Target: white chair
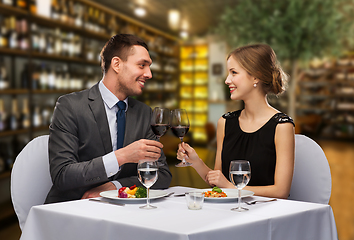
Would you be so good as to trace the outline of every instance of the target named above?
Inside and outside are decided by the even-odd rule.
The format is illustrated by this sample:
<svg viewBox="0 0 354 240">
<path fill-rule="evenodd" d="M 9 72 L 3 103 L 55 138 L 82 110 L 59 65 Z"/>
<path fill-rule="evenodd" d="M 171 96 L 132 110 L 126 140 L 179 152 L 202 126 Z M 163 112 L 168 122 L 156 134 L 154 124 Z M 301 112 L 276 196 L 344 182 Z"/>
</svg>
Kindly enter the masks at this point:
<svg viewBox="0 0 354 240">
<path fill-rule="evenodd" d="M 43 204 L 48 193 L 52 185 L 49 169 L 48 144 L 49 135 L 44 135 L 31 140 L 18 155 L 14 163 L 11 175 L 11 196 L 14 209 L 18 218 L 21 230 L 23 230 L 28 214 L 32 206 Z"/>
<path fill-rule="evenodd" d="M 288 199 L 302 201 L 325 204 L 328 204 L 331 193 L 331 173 L 327 159 L 321 147 L 314 141 L 310 138 L 296 133 L 295 138 L 295 163 L 294 172 L 290 194 Z"/>
</svg>

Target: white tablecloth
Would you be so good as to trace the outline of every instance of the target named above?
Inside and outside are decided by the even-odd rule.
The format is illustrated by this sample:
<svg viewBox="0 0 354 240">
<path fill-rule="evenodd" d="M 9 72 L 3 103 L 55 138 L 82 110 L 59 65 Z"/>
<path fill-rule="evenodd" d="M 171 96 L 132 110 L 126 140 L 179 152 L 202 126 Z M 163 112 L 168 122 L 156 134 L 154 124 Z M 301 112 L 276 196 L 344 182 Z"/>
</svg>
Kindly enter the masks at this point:
<svg viewBox="0 0 354 240">
<path fill-rule="evenodd" d="M 188 210 L 184 197 L 171 197 L 151 201 L 158 208 L 153 210 L 143 210 L 138 208 L 146 202 L 140 202 L 119 206 L 91 201 L 83 200 L 37 206 L 33 207 L 30 212 L 20 240 L 47 240 L 51 239 L 70 240 L 81 240 L 144 239 L 166 239 L 170 240 L 177 239 L 197 239 L 206 240 L 235 239 L 248 240 L 252 239 L 259 240 L 315 240 L 333 240 L 338 238 L 332 209 L 329 205 L 283 200 L 266 203 L 260 203 L 249 206 L 244 203 L 241 204 L 249 208 L 248 212 L 237 212 L 229 210 L 237 205 L 237 201 L 225 203 L 205 202 L 202 210 Z M 167 190 L 176 193 L 183 192 L 189 189 L 182 187 L 174 187 Z M 250 197 L 246 200 L 257 199 L 263 199 L 260 197 Z"/>
</svg>

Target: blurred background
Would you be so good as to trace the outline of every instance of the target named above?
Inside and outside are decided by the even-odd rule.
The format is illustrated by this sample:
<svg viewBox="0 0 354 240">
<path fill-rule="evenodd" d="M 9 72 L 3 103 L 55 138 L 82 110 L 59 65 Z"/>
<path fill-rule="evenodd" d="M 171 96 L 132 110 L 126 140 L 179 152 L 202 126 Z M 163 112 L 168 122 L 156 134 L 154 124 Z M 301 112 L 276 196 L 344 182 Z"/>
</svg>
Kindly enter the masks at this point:
<svg viewBox="0 0 354 240">
<path fill-rule="evenodd" d="M 229 52 L 236 47 L 250 43 L 267 43 L 273 47 L 283 68 L 290 76 L 287 92 L 280 96 L 268 96 L 271 105 L 291 116 L 296 122 L 296 133 L 306 135 L 317 141 L 324 150 L 330 164 L 332 175 L 332 195 L 329 203 L 333 209 L 340 240 L 354 240 L 354 211 L 352 205 L 354 185 L 354 0 L 274 0 L 270 1 L 258 0 L 180 0 L 176 1 L 154 0 L 0 0 L 0 239 L 19 239 L 20 232 L 15 214 L 11 204 L 10 189 L 11 169 L 17 155 L 28 142 L 35 137 L 49 133 L 48 128 L 57 98 L 64 94 L 89 88 L 102 78 L 99 54 L 106 41 L 116 33 L 129 33 L 137 35 L 147 42 L 153 62 L 151 66 L 153 77 L 147 82 L 143 94 L 137 98 L 152 107 L 161 106 L 172 109 L 183 108 L 188 111 L 191 127 L 185 140 L 196 148 L 201 158 L 213 169 L 216 146 L 216 122 L 222 114 L 242 108 L 242 102 L 230 101 L 228 88 L 224 83 L 226 76 L 226 58 Z M 175 168 L 178 139 L 169 132 L 161 138 L 173 177 L 171 186 L 179 185 L 203 188 L 207 186 L 192 168 Z"/>
</svg>

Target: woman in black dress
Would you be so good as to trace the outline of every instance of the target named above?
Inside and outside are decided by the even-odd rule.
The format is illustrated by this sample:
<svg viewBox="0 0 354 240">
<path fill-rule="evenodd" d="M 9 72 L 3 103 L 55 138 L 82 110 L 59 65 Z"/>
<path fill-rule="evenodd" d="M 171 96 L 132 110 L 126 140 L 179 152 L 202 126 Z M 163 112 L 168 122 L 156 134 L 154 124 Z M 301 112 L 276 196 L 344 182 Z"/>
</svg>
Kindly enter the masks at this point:
<svg viewBox="0 0 354 240">
<path fill-rule="evenodd" d="M 251 179 L 248 185 L 244 189 L 253 191 L 255 195 L 280 198 L 287 198 L 289 194 L 292 180 L 294 164 L 294 121 L 285 114 L 280 112 L 268 104 L 267 94 L 281 94 L 285 89 L 287 77 L 279 65 L 275 54 L 272 48 L 265 44 L 256 44 L 241 47 L 234 50 L 227 58 L 228 75 L 225 82 L 229 87 L 231 100 L 244 100 L 244 109 L 225 114 L 218 120 L 217 129 L 217 150 L 214 171 L 205 165 L 193 148 L 186 143 L 180 144 L 177 154 L 179 160 L 185 158 L 205 181 L 211 186 L 217 186 L 221 188 L 236 188 L 229 180 L 229 168 L 231 160 L 249 160 L 251 167 Z"/>
</svg>

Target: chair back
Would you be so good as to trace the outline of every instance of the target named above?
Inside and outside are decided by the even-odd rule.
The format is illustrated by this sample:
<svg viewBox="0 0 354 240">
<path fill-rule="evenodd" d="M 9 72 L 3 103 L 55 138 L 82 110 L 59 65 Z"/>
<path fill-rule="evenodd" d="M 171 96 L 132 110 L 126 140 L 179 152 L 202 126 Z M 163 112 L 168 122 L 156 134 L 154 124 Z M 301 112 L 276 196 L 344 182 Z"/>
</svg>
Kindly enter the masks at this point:
<svg viewBox="0 0 354 240">
<path fill-rule="evenodd" d="M 15 212 L 18 218 L 21 230 L 23 230 L 28 214 L 32 206 L 43 204 L 52 185 L 49 169 L 48 144 L 49 135 L 43 135 L 31 140 L 22 150 L 18 155 L 14 163 L 11 175 L 11 197 Z"/>
<path fill-rule="evenodd" d="M 328 204 L 331 193 L 331 174 L 329 165 L 326 157 L 321 147 L 314 141 L 310 138 L 306 136 L 298 134 L 295 134 L 295 161 L 294 172 L 290 194 L 288 199 L 302 201 L 325 204 Z"/>
</svg>

